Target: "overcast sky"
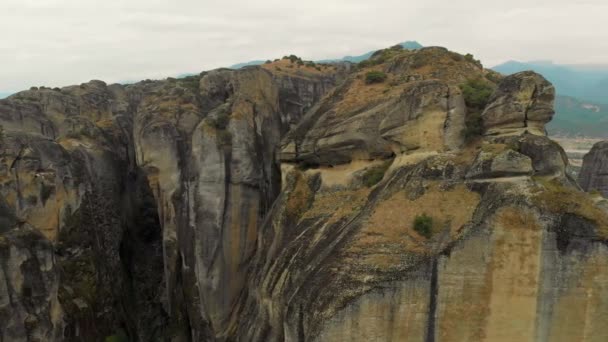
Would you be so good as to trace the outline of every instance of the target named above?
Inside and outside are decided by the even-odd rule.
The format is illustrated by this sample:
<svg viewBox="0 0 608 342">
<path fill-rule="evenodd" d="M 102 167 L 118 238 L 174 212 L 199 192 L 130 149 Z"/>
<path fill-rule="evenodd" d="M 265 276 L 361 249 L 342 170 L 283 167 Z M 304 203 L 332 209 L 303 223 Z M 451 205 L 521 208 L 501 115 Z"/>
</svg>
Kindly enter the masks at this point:
<svg viewBox="0 0 608 342">
<path fill-rule="evenodd" d="M 607 0 L 456 0 L 293 0 L 213 0 L 0 0 L 0 92 L 23 90 L 33 85 L 62 86 L 97 79 L 113 82 L 164 77 L 216 68 L 250 60 L 275 58 L 292 53 L 307 59 L 331 58 L 357 54 L 407 40 L 416 40 L 425 46 L 440 45 L 461 53 L 471 52 L 488 67 L 507 60 L 553 60 L 560 63 L 576 64 L 587 63 L 608 64 Z"/>
</svg>

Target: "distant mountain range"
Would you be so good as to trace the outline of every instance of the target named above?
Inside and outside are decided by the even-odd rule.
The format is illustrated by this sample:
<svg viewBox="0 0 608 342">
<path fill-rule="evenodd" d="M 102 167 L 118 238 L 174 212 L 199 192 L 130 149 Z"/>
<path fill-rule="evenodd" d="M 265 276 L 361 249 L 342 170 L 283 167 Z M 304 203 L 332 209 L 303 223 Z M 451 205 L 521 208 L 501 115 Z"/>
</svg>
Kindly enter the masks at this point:
<svg viewBox="0 0 608 342">
<path fill-rule="evenodd" d="M 561 65 L 546 61 L 526 62 L 510 61 L 491 68 L 506 75 L 526 70 L 532 70 L 541 74 L 555 85 L 557 95 L 555 106 L 556 114 L 551 122 L 547 126 L 549 133 L 555 135 L 598 137 L 608 137 L 608 66 L 580 65 Z"/>
<path fill-rule="evenodd" d="M 547 129 L 550 135 L 555 136 L 563 136 L 608 137 L 608 105 L 595 103 L 568 96 L 558 95 L 555 102 L 555 107 L 556 113 L 551 122 L 547 125 Z"/>
<path fill-rule="evenodd" d="M 0 99 L 6 98 L 7 97 L 11 95 L 13 93 L 5 92 L 0 92 Z"/>
<path fill-rule="evenodd" d="M 368 52 L 361 55 L 353 56 L 345 56 L 341 58 L 337 59 L 326 59 L 314 61 L 317 63 L 329 63 L 342 62 L 346 61 L 348 62 L 357 63 L 370 58 L 373 53 L 378 50 L 374 50 Z M 424 46 L 416 41 L 405 41 L 396 45 L 401 45 L 403 48 L 412 50 L 419 49 Z M 238 69 L 247 66 L 260 65 L 266 62 L 263 60 L 256 60 L 248 62 L 235 64 L 228 68 L 234 69 Z"/>
<path fill-rule="evenodd" d="M 371 57 L 373 53 L 378 50 L 373 50 L 375 51 L 370 51 L 364 54 L 356 56 L 346 56 L 339 59 L 328 59 L 315 61 L 321 63 L 326 63 L 346 61 L 354 63 L 358 63 Z M 396 45 L 401 45 L 405 49 L 414 50 L 419 49 L 424 46 L 416 41 L 405 41 Z"/>
</svg>

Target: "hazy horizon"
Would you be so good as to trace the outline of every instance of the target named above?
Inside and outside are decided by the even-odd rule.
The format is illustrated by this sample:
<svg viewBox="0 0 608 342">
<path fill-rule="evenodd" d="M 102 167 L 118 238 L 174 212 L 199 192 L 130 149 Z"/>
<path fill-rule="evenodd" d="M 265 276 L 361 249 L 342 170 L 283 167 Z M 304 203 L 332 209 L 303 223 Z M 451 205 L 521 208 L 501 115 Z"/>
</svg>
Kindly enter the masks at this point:
<svg viewBox="0 0 608 342">
<path fill-rule="evenodd" d="M 573 2 L 564 0 L 514 1 L 502 4 L 491 4 L 478 0 L 468 0 L 447 4 L 434 0 L 422 2 L 341 0 L 330 3 L 315 0 L 302 3 L 287 3 L 274 0 L 258 1 L 255 7 L 243 0 L 230 0 L 212 4 L 189 0 L 172 1 L 158 0 L 109 1 L 43 0 L 5 0 L 0 5 L 0 13 L 4 13 L 0 29 L 7 34 L 0 52 L 0 93 L 16 92 L 34 86 L 65 86 L 99 78 L 109 83 L 162 78 L 201 71 L 253 60 L 277 58 L 287 54 L 294 54 L 312 60 L 356 55 L 408 40 L 415 40 L 426 46 L 444 46 L 459 53 L 471 53 L 489 67 L 508 61 L 549 60 L 559 64 L 580 65 L 592 64 L 605 66 L 608 62 L 608 41 L 606 32 L 595 28 L 608 10 L 608 3 L 598 0 Z"/>
</svg>

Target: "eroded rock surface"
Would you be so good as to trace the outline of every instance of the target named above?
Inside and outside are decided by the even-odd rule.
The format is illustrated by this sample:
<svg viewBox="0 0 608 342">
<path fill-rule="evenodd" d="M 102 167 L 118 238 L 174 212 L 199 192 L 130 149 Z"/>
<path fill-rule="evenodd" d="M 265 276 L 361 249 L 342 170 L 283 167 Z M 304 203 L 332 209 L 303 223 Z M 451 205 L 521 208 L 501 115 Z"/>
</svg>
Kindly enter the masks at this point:
<svg viewBox="0 0 608 342">
<path fill-rule="evenodd" d="M 608 196 L 608 142 L 602 141 L 595 144 L 589 152 L 583 157 L 583 163 L 578 180 L 582 188 L 586 191 L 599 191 L 604 196 Z"/>
<path fill-rule="evenodd" d="M 568 161 L 562 148 L 542 134 L 552 114 L 553 87 L 536 73 L 521 73 L 506 78 L 484 70 L 479 62 L 439 47 L 409 51 L 393 48 L 377 52 L 370 61 L 356 67 L 301 64 L 285 59 L 236 71 L 220 69 L 184 78 L 142 82 L 131 85 L 107 85 L 100 81 L 59 89 L 32 89 L 0 101 L 0 257 L 0 330 L 5 341 L 91 341 L 126 338 L 136 341 L 599 341 L 607 340 L 608 278 L 602 271 L 607 265 L 608 214 L 603 200 L 585 195 L 565 172 Z M 463 135 L 473 113 L 460 86 L 472 78 L 497 88 L 481 115 L 486 135 L 467 141 Z M 365 80 L 371 71 L 384 73 L 386 79 L 376 83 Z"/>
<path fill-rule="evenodd" d="M 544 125 L 550 121 L 554 113 L 553 105 L 555 94 L 555 88 L 539 74 L 529 71 L 525 71 L 505 77 L 499 84 L 498 88 L 491 97 L 487 106 L 482 115 L 484 126 L 488 134 L 495 134 L 516 133 L 525 131 L 536 134 L 545 135 Z"/>
</svg>

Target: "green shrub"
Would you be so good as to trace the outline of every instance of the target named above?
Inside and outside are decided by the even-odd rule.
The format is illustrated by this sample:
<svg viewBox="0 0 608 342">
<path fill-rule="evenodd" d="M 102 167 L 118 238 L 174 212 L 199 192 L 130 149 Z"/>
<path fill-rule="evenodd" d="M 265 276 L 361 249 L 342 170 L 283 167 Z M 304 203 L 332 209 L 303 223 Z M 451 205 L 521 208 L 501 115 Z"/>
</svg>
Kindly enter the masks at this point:
<svg viewBox="0 0 608 342">
<path fill-rule="evenodd" d="M 465 84 L 460 85 L 464 98 L 467 109 L 467 115 L 465 121 L 465 129 L 462 131 L 466 141 L 469 141 L 483 133 L 483 123 L 481 115 L 487 104 L 491 95 L 494 91 L 494 87 L 484 79 L 478 78 L 468 80 Z"/>
<path fill-rule="evenodd" d="M 180 86 L 189 89 L 194 92 L 198 92 L 200 84 L 200 77 L 198 76 L 188 76 L 178 80 Z"/>
<path fill-rule="evenodd" d="M 362 61 L 357 64 L 360 69 L 365 68 L 370 66 L 373 65 L 371 61 L 369 60 L 364 60 Z"/>
<path fill-rule="evenodd" d="M 383 179 L 386 172 L 392 161 L 388 161 L 380 165 L 372 167 L 365 171 L 362 177 L 363 184 L 368 187 L 372 187 L 378 183 Z"/>
<path fill-rule="evenodd" d="M 475 59 L 473 55 L 469 53 L 467 53 L 464 57 L 466 61 L 470 62 L 478 66 L 478 67 L 482 67 L 482 65 L 480 61 Z"/>
<path fill-rule="evenodd" d="M 484 109 L 488 101 L 494 90 L 493 86 L 481 78 L 469 79 L 466 83 L 460 85 L 467 107 L 481 111 Z"/>
<path fill-rule="evenodd" d="M 366 76 L 365 81 L 367 84 L 380 83 L 384 82 L 387 78 L 387 76 L 384 72 L 378 71 L 371 71 L 366 73 Z"/>
<path fill-rule="evenodd" d="M 130 340 L 129 339 L 126 333 L 121 329 L 116 334 L 109 336 L 105 337 L 104 342 L 127 342 Z"/>
<path fill-rule="evenodd" d="M 490 71 L 485 75 L 486 79 L 487 79 L 497 84 L 498 83 L 501 81 L 501 76 L 499 73 L 492 71 Z"/>
<path fill-rule="evenodd" d="M 463 56 L 457 53 L 451 53 L 450 56 L 452 60 L 458 62 L 463 60 L 464 59 Z"/>
<path fill-rule="evenodd" d="M 480 112 L 468 112 L 465 119 L 465 127 L 462 133 L 466 142 L 469 142 L 482 135 L 483 133 L 483 121 Z"/>
<path fill-rule="evenodd" d="M 432 236 L 432 230 L 433 222 L 432 217 L 429 216 L 425 214 L 421 214 L 423 215 L 417 215 L 414 220 L 413 225 L 413 229 L 419 234 L 424 237 L 428 239 Z"/>
</svg>

